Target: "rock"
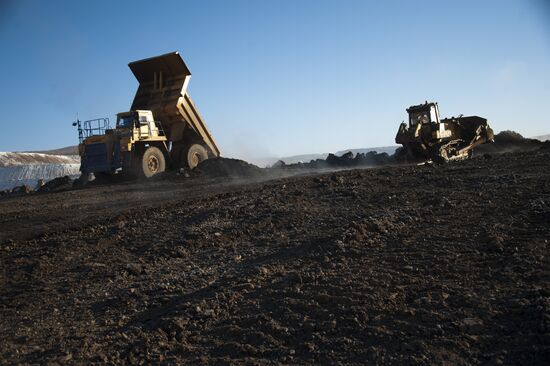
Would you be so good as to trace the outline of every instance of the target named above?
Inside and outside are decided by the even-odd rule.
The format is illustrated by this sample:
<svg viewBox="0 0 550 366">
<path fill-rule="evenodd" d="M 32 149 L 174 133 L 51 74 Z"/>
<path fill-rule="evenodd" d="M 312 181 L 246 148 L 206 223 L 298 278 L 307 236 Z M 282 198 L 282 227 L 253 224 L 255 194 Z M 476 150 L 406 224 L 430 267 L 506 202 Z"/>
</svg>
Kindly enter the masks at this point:
<svg viewBox="0 0 550 366">
<path fill-rule="evenodd" d="M 466 332 L 471 333 L 477 334 L 481 332 L 484 327 L 482 326 L 484 325 L 482 320 L 477 318 L 465 318 L 460 322 L 459 326 L 461 330 Z"/>
<path fill-rule="evenodd" d="M 182 176 L 189 179 L 190 175 L 187 169 L 183 168 L 180 168 L 178 171 L 177 175 Z"/>
<path fill-rule="evenodd" d="M 137 263 L 130 263 L 126 265 L 125 269 L 126 269 L 128 273 L 135 275 L 138 275 L 143 273 L 144 272 L 143 269 L 142 265 L 141 265 Z"/>
<path fill-rule="evenodd" d="M 14 187 L 11 191 L 9 195 L 12 196 L 16 196 L 27 195 L 31 193 L 32 191 L 32 190 L 29 186 L 25 185 L 21 185 L 21 186 Z"/>
<path fill-rule="evenodd" d="M 274 163 L 271 167 L 274 168 L 282 168 L 286 166 L 286 163 L 282 160 L 278 160 L 278 161 Z"/>
<path fill-rule="evenodd" d="M 37 182 L 35 189 L 36 190 L 38 190 L 45 184 L 44 179 L 39 179 Z"/>
<path fill-rule="evenodd" d="M 343 185 L 345 181 L 343 177 L 335 174 L 334 174 L 332 175 L 331 175 L 330 179 L 335 182 L 340 184 Z"/>
<path fill-rule="evenodd" d="M 38 192 L 49 192 L 63 190 L 72 188 L 73 184 L 73 180 L 68 176 L 66 176 L 62 177 L 56 178 L 47 182 L 41 186 L 38 190 Z"/>
</svg>

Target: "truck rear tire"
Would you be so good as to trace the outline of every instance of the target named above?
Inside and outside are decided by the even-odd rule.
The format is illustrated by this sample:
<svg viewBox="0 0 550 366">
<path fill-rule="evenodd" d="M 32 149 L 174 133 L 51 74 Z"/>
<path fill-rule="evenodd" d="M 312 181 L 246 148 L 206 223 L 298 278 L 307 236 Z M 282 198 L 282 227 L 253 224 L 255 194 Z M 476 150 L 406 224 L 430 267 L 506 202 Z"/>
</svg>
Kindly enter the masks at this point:
<svg viewBox="0 0 550 366">
<path fill-rule="evenodd" d="M 154 175 L 165 171 L 166 167 L 166 163 L 164 155 L 160 149 L 153 146 L 149 146 L 144 152 L 141 160 L 141 164 L 137 164 L 138 175 L 148 178 Z"/>
<path fill-rule="evenodd" d="M 188 148 L 185 158 L 182 155 L 182 161 L 186 162 L 189 169 L 193 169 L 201 162 L 208 159 L 208 152 L 205 147 L 199 144 L 193 144 Z"/>
</svg>

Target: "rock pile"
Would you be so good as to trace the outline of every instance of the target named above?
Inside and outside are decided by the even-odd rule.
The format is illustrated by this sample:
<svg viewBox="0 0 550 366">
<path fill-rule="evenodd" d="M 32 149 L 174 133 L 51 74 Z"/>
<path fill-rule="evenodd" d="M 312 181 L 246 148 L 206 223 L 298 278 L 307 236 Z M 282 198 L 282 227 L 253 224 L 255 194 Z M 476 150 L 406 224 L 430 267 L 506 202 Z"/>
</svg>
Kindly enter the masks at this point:
<svg viewBox="0 0 550 366">
<path fill-rule="evenodd" d="M 73 178 L 72 180 L 69 176 L 65 176 L 63 177 L 59 177 L 54 179 L 47 182 L 39 188 L 38 187 L 37 192 L 47 192 L 58 191 L 72 188 L 73 186 Z"/>
<path fill-rule="evenodd" d="M 252 164 L 246 162 L 242 160 L 236 159 L 218 157 L 206 160 L 200 163 L 192 172 L 197 175 L 214 178 L 221 177 L 244 177 L 248 178 L 253 177 L 258 177 L 266 173 L 264 170 Z"/>
<path fill-rule="evenodd" d="M 20 185 L 10 190 L 6 190 L 0 191 L 0 197 L 8 197 L 23 196 L 29 194 L 33 191 L 32 188 L 27 185 Z"/>
<path fill-rule="evenodd" d="M 70 189 L 73 187 L 74 180 L 67 176 L 62 176 L 64 177 L 59 177 L 44 183 L 40 179 L 36 188 L 34 189 L 27 185 L 22 185 L 12 188 L 14 189 L 0 191 L 0 197 L 12 197 L 28 195 L 34 193 L 52 192 Z"/>
<path fill-rule="evenodd" d="M 319 169 L 342 168 L 362 167 L 373 166 L 390 165 L 396 162 L 392 154 L 392 157 L 386 153 L 378 153 L 373 151 L 366 153 L 358 153 L 354 155 L 352 152 L 348 152 L 340 156 L 330 153 L 326 159 L 320 159 L 312 160 L 308 163 L 285 164 L 283 161 L 278 161 L 271 169 Z"/>
<path fill-rule="evenodd" d="M 549 145 L 547 142 L 541 142 L 540 140 L 527 138 L 516 132 L 507 130 L 508 131 L 503 131 L 495 135 L 494 142 L 481 145 L 475 149 L 475 154 L 494 153 L 500 153 L 520 151 L 534 151 Z"/>
</svg>

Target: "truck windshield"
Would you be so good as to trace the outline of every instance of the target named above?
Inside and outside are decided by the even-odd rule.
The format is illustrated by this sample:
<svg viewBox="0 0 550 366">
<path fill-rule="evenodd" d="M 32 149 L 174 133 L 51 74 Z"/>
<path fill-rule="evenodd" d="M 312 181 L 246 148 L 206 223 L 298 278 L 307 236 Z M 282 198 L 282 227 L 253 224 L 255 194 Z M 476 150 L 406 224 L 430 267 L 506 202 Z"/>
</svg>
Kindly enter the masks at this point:
<svg viewBox="0 0 550 366">
<path fill-rule="evenodd" d="M 119 117 L 117 124 L 118 127 L 121 128 L 133 128 L 134 126 L 134 120 L 135 120 L 134 116 L 128 116 L 124 117 Z"/>
<path fill-rule="evenodd" d="M 429 112 L 425 111 L 414 112 L 410 114 L 410 121 L 411 125 L 416 125 L 420 123 L 421 123 L 425 124 L 430 122 Z"/>
</svg>

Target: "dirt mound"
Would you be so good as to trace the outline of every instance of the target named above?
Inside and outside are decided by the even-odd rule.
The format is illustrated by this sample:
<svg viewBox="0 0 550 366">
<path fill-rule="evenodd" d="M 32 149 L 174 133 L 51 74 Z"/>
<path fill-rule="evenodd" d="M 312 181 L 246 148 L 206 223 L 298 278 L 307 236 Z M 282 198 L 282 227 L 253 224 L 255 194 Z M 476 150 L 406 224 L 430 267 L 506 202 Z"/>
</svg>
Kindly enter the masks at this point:
<svg viewBox="0 0 550 366">
<path fill-rule="evenodd" d="M 45 183 L 40 179 L 34 189 L 29 186 L 25 184 L 15 187 L 11 189 L 0 191 L 0 197 L 13 197 L 27 195 L 33 193 L 37 193 L 52 192 L 66 190 L 73 188 L 74 181 L 71 177 L 67 176 L 63 176 L 50 180 Z"/>
<path fill-rule="evenodd" d="M 0 197 L 13 197 L 27 195 L 33 192 L 32 188 L 27 185 L 22 185 L 12 188 L 14 189 L 9 189 L 0 191 Z"/>
<path fill-rule="evenodd" d="M 517 143 L 526 140 L 522 135 L 514 131 L 508 130 L 504 131 L 502 131 L 496 135 L 495 136 L 495 142 L 504 143 Z"/>
<path fill-rule="evenodd" d="M 541 142 L 540 140 L 527 138 L 516 132 L 507 130 L 508 131 L 503 131 L 495 135 L 494 143 L 483 144 L 475 149 L 475 154 L 492 153 L 500 153 L 520 151 L 531 151 L 536 150 L 544 146 L 545 143 Z"/>
<path fill-rule="evenodd" d="M 69 189 L 73 187 L 73 179 L 72 179 L 68 176 L 64 176 L 62 177 L 56 178 L 47 182 L 43 185 L 37 189 L 37 192 L 50 192 L 64 190 Z"/>
<path fill-rule="evenodd" d="M 209 177 L 257 177 L 262 175 L 266 172 L 264 170 L 254 165 L 238 159 L 226 158 L 219 157 L 208 159 L 200 163 L 192 172 L 198 175 Z"/>
</svg>

